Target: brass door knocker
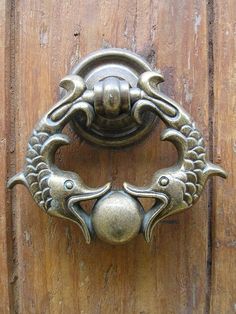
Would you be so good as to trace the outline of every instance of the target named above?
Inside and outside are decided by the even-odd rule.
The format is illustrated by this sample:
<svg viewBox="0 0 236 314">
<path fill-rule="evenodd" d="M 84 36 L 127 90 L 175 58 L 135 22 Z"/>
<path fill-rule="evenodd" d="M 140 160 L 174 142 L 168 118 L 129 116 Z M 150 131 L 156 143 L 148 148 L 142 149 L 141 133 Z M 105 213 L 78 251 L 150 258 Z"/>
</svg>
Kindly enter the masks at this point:
<svg viewBox="0 0 236 314">
<path fill-rule="evenodd" d="M 144 234 L 145 240 L 149 242 L 155 225 L 166 217 L 191 207 L 199 198 L 209 176 L 218 175 L 226 179 L 226 173 L 222 168 L 206 160 L 206 151 L 202 135 L 189 115 L 180 105 L 159 91 L 159 83 L 165 81 L 160 73 L 152 70 L 144 60 L 135 54 L 123 49 L 105 49 L 92 54 L 79 63 L 71 75 L 66 76 L 59 85 L 67 91 L 62 98 L 38 123 L 29 139 L 24 170 L 13 177 L 8 182 L 8 187 L 12 188 L 16 183 L 24 184 L 29 190 L 36 203 L 48 214 L 68 219 L 78 224 L 82 230 L 87 243 L 96 235 L 101 239 L 112 244 L 124 243 L 130 240 L 140 232 Z M 62 145 L 69 144 L 69 138 L 62 131 L 66 124 L 70 122 L 78 134 L 87 140 L 98 145 L 113 147 L 119 147 L 132 144 L 148 134 L 159 118 L 168 126 L 161 135 L 161 139 L 171 141 L 176 147 L 179 157 L 178 162 L 172 167 L 159 170 L 155 173 L 149 185 L 142 187 L 136 187 L 127 183 L 123 183 L 123 190 L 119 191 L 111 190 L 111 182 L 97 189 L 87 187 L 79 176 L 72 172 L 59 170 L 54 163 L 55 151 Z M 155 204 L 146 213 L 139 201 L 138 197 L 155 198 Z M 89 215 L 83 208 L 79 202 L 91 199 L 98 199 Z"/>
</svg>

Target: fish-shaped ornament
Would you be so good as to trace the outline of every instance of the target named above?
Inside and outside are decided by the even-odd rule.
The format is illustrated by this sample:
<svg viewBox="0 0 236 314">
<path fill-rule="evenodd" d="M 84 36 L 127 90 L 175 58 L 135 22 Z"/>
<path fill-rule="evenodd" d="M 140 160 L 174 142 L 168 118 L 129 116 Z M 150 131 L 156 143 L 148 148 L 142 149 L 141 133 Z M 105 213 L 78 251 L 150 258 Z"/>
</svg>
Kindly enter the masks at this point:
<svg viewBox="0 0 236 314">
<path fill-rule="evenodd" d="M 158 115 L 161 120 L 165 123 L 167 127 L 161 135 L 161 140 L 167 140 L 173 143 L 177 150 L 179 158 L 177 164 L 169 168 L 158 170 L 154 175 L 150 184 L 144 187 L 136 187 L 124 182 L 124 188 L 126 192 L 136 197 L 148 197 L 156 199 L 155 205 L 145 214 L 142 225 L 142 230 L 144 234 L 146 241 L 149 242 L 155 225 L 163 219 L 173 214 L 181 212 L 190 207 L 199 199 L 207 179 L 211 176 L 217 175 L 226 178 L 226 172 L 219 166 L 212 163 L 206 159 L 206 151 L 203 138 L 200 132 L 186 111 L 177 103 L 159 91 L 157 85 L 165 80 L 159 72 L 147 71 L 140 76 L 138 84 L 142 91 L 142 98 L 135 103 L 132 110 L 133 117 L 138 123 L 142 124 L 142 113 L 146 111 L 151 111 Z"/>
<path fill-rule="evenodd" d="M 90 243 L 93 232 L 90 216 L 82 208 L 79 204 L 81 201 L 93 199 L 97 198 L 105 194 L 110 188 L 110 183 L 96 189 L 87 187 L 78 174 L 68 171 L 64 171 L 58 168 L 54 162 L 56 150 L 61 146 L 69 144 L 69 137 L 61 133 L 66 124 L 70 121 L 73 116 L 81 111 L 86 117 L 87 126 L 89 126 L 93 120 L 94 114 L 94 109 L 90 104 L 82 100 L 81 97 L 86 88 L 85 84 L 82 78 L 76 75 L 69 75 L 60 81 L 60 86 L 67 91 L 66 95 L 41 119 L 34 129 L 32 134 L 29 140 L 25 160 L 25 168 L 8 181 L 8 188 L 12 188 L 15 184 L 22 184 L 27 187 L 36 203 L 49 215 L 65 218 L 77 223 L 81 228 L 87 243 Z"/>
<path fill-rule="evenodd" d="M 46 213 L 71 220 L 79 225 L 83 232 L 85 238 L 88 244 L 94 235 L 106 242 L 113 244 L 120 244 L 129 241 L 139 233 L 143 233 L 146 241 L 150 242 L 153 230 L 156 224 L 168 216 L 181 212 L 189 208 L 198 200 L 209 177 L 216 175 L 226 178 L 226 172 L 218 165 L 213 164 L 207 159 L 203 136 L 190 116 L 179 104 L 162 93 L 157 85 L 165 80 L 159 72 L 147 71 L 149 67 L 135 56 L 115 50 L 108 51 L 89 56 L 93 65 L 94 56 L 101 58 L 103 66 L 108 52 L 108 63 L 112 55 L 123 56 L 119 61 L 130 60 L 114 71 L 113 65 L 109 71 L 107 66 L 98 67 L 97 72 L 87 65 L 88 60 L 81 63 L 91 72 L 80 74 L 87 79 L 91 79 L 88 90 L 84 81 L 79 75 L 70 75 L 65 77 L 60 84 L 67 92 L 63 98 L 41 119 L 34 129 L 28 143 L 25 166 L 22 171 L 9 180 L 7 187 L 11 188 L 18 183 L 25 185 L 29 190 L 35 201 Z M 87 126 L 85 133 L 92 137 L 96 143 L 122 145 L 121 134 L 125 135 L 123 139 L 127 145 L 128 127 L 130 127 L 130 137 L 136 137 L 132 134 L 144 130 L 143 124 L 152 121 L 150 125 L 155 121 L 156 116 L 151 115 L 142 115 L 148 111 L 153 112 L 164 122 L 167 128 L 161 133 L 161 139 L 171 141 L 178 151 L 178 161 L 174 166 L 159 170 L 154 174 L 150 183 L 143 187 L 137 187 L 127 183 L 123 183 L 123 191 L 110 191 L 111 187 L 110 183 L 96 189 L 86 186 L 78 174 L 60 169 L 54 163 L 56 150 L 61 146 L 69 143 L 69 138 L 62 131 L 66 124 L 77 117 L 78 113 L 83 113 Z M 126 71 L 126 65 L 131 63 L 138 60 L 138 68 L 141 73 L 134 71 L 135 82 L 129 83 L 125 79 L 129 79 L 130 68 Z M 154 198 L 156 203 L 146 212 L 138 199 L 143 197 Z M 89 214 L 81 207 L 80 202 L 91 199 L 98 199 Z M 99 132 L 99 142 L 97 137 L 92 135 Z M 93 128 L 92 134 L 86 132 Z M 123 124 L 124 129 L 120 129 Z"/>
</svg>

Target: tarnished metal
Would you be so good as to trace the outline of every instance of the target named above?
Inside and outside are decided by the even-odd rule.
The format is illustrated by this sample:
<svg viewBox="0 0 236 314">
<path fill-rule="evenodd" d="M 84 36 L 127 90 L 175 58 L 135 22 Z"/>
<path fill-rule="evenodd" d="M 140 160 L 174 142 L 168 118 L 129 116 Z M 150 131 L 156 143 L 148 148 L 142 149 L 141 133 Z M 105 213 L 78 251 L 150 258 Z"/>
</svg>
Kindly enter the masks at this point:
<svg viewBox="0 0 236 314">
<path fill-rule="evenodd" d="M 112 244 L 121 244 L 130 240 L 140 232 L 144 234 L 145 239 L 149 243 L 155 225 L 163 219 L 171 215 L 185 210 L 193 205 L 199 198 L 209 176 L 218 175 L 226 179 L 226 173 L 222 168 L 206 160 L 206 151 L 202 135 L 191 118 L 179 104 L 160 92 L 158 85 L 164 80 L 159 72 L 151 71 L 145 61 L 125 50 L 108 49 L 91 55 L 86 59 L 74 70 L 74 74 L 67 76 L 61 81 L 60 86 L 66 90 L 66 94 L 40 121 L 35 128 L 29 140 L 24 170 L 8 181 L 9 189 L 19 183 L 25 185 L 29 190 L 36 203 L 48 214 L 71 220 L 79 225 L 88 244 L 95 234 L 102 240 Z M 176 147 L 179 157 L 178 162 L 172 167 L 159 170 L 155 173 L 150 183 L 144 187 L 136 187 L 127 183 L 123 185 L 125 191 L 111 191 L 111 182 L 97 189 L 87 187 L 79 176 L 72 172 L 60 170 L 54 163 L 55 154 L 58 147 L 69 143 L 68 137 L 61 133 L 66 124 L 73 120 L 76 130 L 89 140 L 97 144 L 109 146 L 120 146 L 130 144 L 149 132 L 151 127 L 158 116 L 168 126 L 161 135 L 161 139 L 171 141 Z M 138 199 L 147 196 L 156 200 L 154 206 L 145 212 Z M 89 215 L 81 206 L 80 202 L 88 199 L 98 199 Z"/>
<path fill-rule="evenodd" d="M 87 126 L 91 125 L 94 115 L 93 107 L 88 103 L 81 101 L 77 101 L 85 91 L 85 83 L 79 76 L 71 75 L 66 77 L 60 82 L 60 86 L 67 90 L 66 94 L 39 122 L 35 128 L 29 140 L 26 156 L 26 162 L 24 170 L 13 177 L 8 182 L 8 187 L 11 188 L 16 184 L 23 184 L 28 188 L 34 200 L 44 211 L 50 215 L 65 218 L 76 222 L 82 230 L 88 244 L 91 241 L 92 229 L 90 216 L 78 205 L 82 201 L 97 198 L 106 193 L 111 188 L 109 183 L 97 189 L 93 189 L 86 186 L 78 175 L 72 172 L 59 170 L 54 163 L 55 151 L 61 146 L 69 143 L 69 138 L 61 132 L 64 127 L 76 113 L 81 112 L 86 116 L 86 120 Z"/>
<path fill-rule="evenodd" d="M 158 121 L 158 117 L 149 112 L 145 112 L 144 119 L 145 123 L 141 124 L 137 124 L 130 115 L 131 104 L 140 98 L 140 90 L 136 88 L 139 76 L 143 73 L 151 70 L 150 65 L 142 58 L 136 54 L 125 49 L 112 48 L 97 51 L 88 55 L 73 69 L 72 73 L 81 76 L 84 80 L 88 90 L 83 96 L 93 106 L 96 113 L 93 122 L 89 128 L 84 125 L 83 120 L 83 116 L 77 115 L 72 118 L 72 126 L 79 136 L 90 142 L 98 145 L 107 147 L 118 148 L 133 144 L 139 141 L 149 134 Z"/>
<path fill-rule="evenodd" d="M 140 203 L 128 194 L 122 191 L 113 191 L 107 194 L 96 203 L 94 208 L 92 212 L 92 223 L 95 230 L 97 236 L 102 240 L 112 244 L 119 244 L 127 242 L 133 238 L 139 233 L 144 215 L 144 211 Z"/>
<path fill-rule="evenodd" d="M 147 110 L 156 113 L 163 121 L 167 127 L 161 135 L 161 139 L 172 142 L 175 146 L 178 152 L 179 158 L 175 166 L 165 169 L 158 170 L 154 175 L 150 184 L 144 187 L 136 187 L 124 182 L 124 187 L 125 191 L 136 197 L 148 197 L 156 199 L 155 205 L 145 214 L 142 225 L 142 231 L 147 242 L 150 241 L 153 229 L 158 222 L 169 216 L 183 211 L 192 206 L 199 198 L 207 179 L 211 176 L 217 175 L 226 178 L 226 173 L 221 167 L 206 160 L 206 151 L 202 135 L 191 118 L 181 106 L 158 90 L 157 85 L 165 80 L 160 73 L 150 71 L 142 74 L 139 79 L 138 86 L 143 90 L 142 98 L 135 103 L 132 109 L 132 114 L 134 118 L 138 123 L 142 123 L 142 113 Z"/>
</svg>

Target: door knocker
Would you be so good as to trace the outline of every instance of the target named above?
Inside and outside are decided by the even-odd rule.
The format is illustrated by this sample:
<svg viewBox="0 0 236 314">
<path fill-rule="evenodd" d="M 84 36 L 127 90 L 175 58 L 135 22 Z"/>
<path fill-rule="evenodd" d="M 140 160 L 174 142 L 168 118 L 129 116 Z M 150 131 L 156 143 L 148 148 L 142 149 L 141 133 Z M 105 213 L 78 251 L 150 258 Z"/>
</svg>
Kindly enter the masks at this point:
<svg viewBox="0 0 236 314">
<path fill-rule="evenodd" d="M 123 49 L 106 49 L 91 54 L 78 64 L 72 73 L 61 80 L 60 85 L 66 92 L 63 96 L 38 123 L 29 139 L 24 170 L 13 177 L 8 182 L 8 187 L 12 188 L 15 184 L 22 184 L 27 187 L 36 203 L 48 214 L 71 220 L 79 225 L 88 244 L 95 235 L 101 239 L 112 244 L 126 243 L 139 233 L 143 233 L 147 242 L 151 241 L 151 235 L 156 224 L 168 216 L 181 212 L 190 207 L 198 200 L 209 176 L 218 175 L 226 179 L 226 173 L 221 167 L 206 160 L 206 151 L 202 135 L 189 115 L 180 105 L 162 93 L 159 88 L 159 84 L 165 80 L 160 73 L 152 70 L 144 60 L 135 54 Z M 95 144 L 110 147 L 120 147 L 134 143 L 147 135 L 159 119 L 163 120 L 167 128 L 161 134 L 161 140 L 167 140 L 173 143 L 177 149 L 179 158 L 177 164 L 169 168 L 158 170 L 154 175 L 150 184 L 144 187 L 136 187 L 127 183 L 123 183 L 123 190 L 117 191 L 111 190 L 111 182 L 97 189 L 87 187 L 79 176 L 72 172 L 60 170 L 54 163 L 55 152 L 62 145 L 69 144 L 69 138 L 61 132 L 67 123 L 71 123 L 75 131 L 85 139 Z M 155 203 L 152 208 L 145 212 L 139 200 L 140 197 L 155 198 Z M 90 215 L 83 209 L 79 202 L 97 198 Z"/>
</svg>

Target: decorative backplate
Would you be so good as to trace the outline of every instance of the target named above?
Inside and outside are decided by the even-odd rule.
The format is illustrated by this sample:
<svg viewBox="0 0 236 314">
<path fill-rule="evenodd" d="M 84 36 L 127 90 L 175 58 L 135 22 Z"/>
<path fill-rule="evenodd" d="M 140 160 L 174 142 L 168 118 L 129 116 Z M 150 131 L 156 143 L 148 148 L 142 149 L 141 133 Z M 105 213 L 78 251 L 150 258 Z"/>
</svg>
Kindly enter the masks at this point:
<svg viewBox="0 0 236 314">
<path fill-rule="evenodd" d="M 35 127 L 29 140 L 24 169 L 8 181 L 9 188 L 19 183 L 27 187 L 36 203 L 49 215 L 60 217 L 71 220 L 79 225 L 88 244 L 95 235 L 102 240 L 114 244 L 122 244 L 132 239 L 139 233 L 143 233 L 145 239 L 149 243 L 155 225 L 166 217 L 183 211 L 191 207 L 199 198 L 206 182 L 210 176 L 216 175 L 226 178 L 226 173 L 222 168 L 209 162 L 206 157 L 206 151 L 203 138 L 201 133 L 188 113 L 176 102 L 160 92 L 158 85 L 164 80 L 160 72 L 152 71 L 147 63 L 137 56 L 125 50 L 115 49 L 109 49 L 91 54 L 76 67 L 72 75 L 67 76 L 60 82 L 60 86 L 66 90 L 66 94 L 46 114 Z M 127 183 L 123 183 L 123 190 L 117 191 L 111 190 L 112 183 L 108 183 L 99 188 L 89 188 L 77 174 L 57 168 L 54 162 L 55 153 L 58 147 L 69 143 L 69 139 L 62 131 L 65 125 L 71 121 L 79 134 L 93 143 L 108 146 L 120 146 L 130 144 L 139 139 L 149 132 L 158 116 L 165 123 L 166 128 L 161 135 L 161 139 L 171 141 L 175 146 L 179 155 L 178 163 L 169 168 L 157 170 L 148 184 L 143 187 L 136 187 Z M 155 198 L 155 204 L 145 212 L 138 198 Z M 79 202 L 96 198 L 97 200 L 90 213 L 84 210 Z"/>
<path fill-rule="evenodd" d="M 134 53 L 124 49 L 113 49 L 102 50 L 92 53 L 85 58 L 73 69 L 72 74 L 77 75 L 83 78 L 89 92 L 87 101 L 94 106 L 96 114 L 94 120 L 89 128 L 85 126 L 84 117 L 79 114 L 72 119 L 72 124 L 74 129 L 79 135 L 90 142 L 103 146 L 116 148 L 132 144 L 140 140 L 148 134 L 156 124 L 158 117 L 149 112 L 145 113 L 143 118 L 145 123 L 141 124 L 137 124 L 131 116 L 131 106 L 140 96 L 136 88 L 139 76 L 143 73 L 151 70 L 150 65 L 143 59 Z"/>
</svg>

